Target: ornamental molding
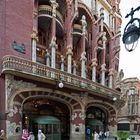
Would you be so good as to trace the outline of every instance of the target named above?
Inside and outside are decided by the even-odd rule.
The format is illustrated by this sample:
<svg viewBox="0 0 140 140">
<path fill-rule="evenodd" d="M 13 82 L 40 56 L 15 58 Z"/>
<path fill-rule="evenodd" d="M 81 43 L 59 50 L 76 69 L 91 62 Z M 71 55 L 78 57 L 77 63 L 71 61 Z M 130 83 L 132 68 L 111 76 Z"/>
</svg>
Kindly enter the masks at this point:
<svg viewBox="0 0 140 140">
<path fill-rule="evenodd" d="M 16 92 L 24 88 L 29 88 L 30 89 L 36 87 L 36 85 L 28 82 L 24 82 L 23 80 L 15 80 L 13 75 L 11 75 L 7 74 L 5 78 L 5 86 L 6 84 L 5 88 L 6 87 L 5 91 L 6 91 L 7 100 L 8 104 L 9 102 L 11 98 L 11 97 L 15 95 L 15 93 L 18 93 Z"/>
<path fill-rule="evenodd" d="M 7 123 L 6 127 L 7 125 L 7 132 L 6 130 L 7 134 L 8 138 L 10 136 L 15 136 L 21 134 L 22 126 L 22 122 L 19 122 L 19 124 L 17 124 L 14 122 L 7 121 L 6 123 Z M 15 130 L 18 129 L 18 131 Z"/>
</svg>

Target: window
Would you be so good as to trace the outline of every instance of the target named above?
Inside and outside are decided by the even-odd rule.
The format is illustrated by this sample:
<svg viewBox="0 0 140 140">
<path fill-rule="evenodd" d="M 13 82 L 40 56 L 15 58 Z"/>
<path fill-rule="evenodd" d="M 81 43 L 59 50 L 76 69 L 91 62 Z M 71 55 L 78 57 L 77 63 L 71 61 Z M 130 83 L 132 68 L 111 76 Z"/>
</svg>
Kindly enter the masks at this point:
<svg viewBox="0 0 140 140">
<path fill-rule="evenodd" d="M 129 131 L 130 129 L 130 124 L 128 123 L 119 123 L 118 126 L 118 130 Z"/>
<path fill-rule="evenodd" d="M 137 115 L 138 113 L 138 98 L 139 98 L 137 93 L 136 92 L 134 87 L 132 88 L 130 88 L 128 92 L 128 115 Z"/>
</svg>

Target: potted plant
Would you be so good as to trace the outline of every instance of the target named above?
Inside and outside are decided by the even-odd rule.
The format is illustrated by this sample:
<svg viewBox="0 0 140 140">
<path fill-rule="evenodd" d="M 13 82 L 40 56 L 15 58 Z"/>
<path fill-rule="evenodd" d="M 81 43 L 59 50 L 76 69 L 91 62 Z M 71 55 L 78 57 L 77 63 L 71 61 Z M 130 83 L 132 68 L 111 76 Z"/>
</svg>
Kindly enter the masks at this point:
<svg viewBox="0 0 140 140">
<path fill-rule="evenodd" d="M 129 139 L 130 133 L 126 131 L 119 131 L 118 130 L 117 135 L 119 138 L 119 140 L 127 140 L 128 137 Z"/>
</svg>

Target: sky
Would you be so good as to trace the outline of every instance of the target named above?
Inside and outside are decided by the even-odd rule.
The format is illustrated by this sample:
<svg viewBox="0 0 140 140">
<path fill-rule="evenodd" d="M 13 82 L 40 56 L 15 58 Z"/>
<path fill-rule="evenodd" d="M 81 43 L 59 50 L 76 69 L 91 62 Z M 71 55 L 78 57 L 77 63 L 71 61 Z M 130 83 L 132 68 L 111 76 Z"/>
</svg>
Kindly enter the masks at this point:
<svg viewBox="0 0 140 140">
<path fill-rule="evenodd" d="M 139 37 L 139 41 L 137 46 L 135 50 L 131 52 L 126 51 L 124 45 L 121 40 L 121 44 L 120 59 L 119 70 L 122 69 L 123 69 L 124 73 L 124 78 L 135 77 L 139 78 L 140 80 L 140 39 Z M 123 35 L 124 28 L 129 21 L 130 19 L 130 17 L 126 19 L 126 17 L 125 19 L 126 14 L 130 12 L 132 7 L 135 9 L 136 8 L 139 6 L 140 6 L 140 0 L 121 0 L 120 6 L 122 17 L 122 26 L 121 30 Z M 135 12 L 134 17 L 140 18 L 140 10 Z M 122 38 L 121 39 L 122 41 Z"/>
</svg>

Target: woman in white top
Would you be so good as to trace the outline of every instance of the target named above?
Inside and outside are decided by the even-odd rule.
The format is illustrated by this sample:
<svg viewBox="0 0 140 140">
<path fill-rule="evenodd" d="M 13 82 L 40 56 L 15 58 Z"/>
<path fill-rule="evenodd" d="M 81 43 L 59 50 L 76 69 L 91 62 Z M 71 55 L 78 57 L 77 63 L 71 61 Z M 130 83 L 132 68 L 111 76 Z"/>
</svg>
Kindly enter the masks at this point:
<svg viewBox="0 0 140 140">
<path fill-rule="evenodd" d="M 42 132 L 41 130 L 38 130 L 38 140 L 45 140 L 46 138 L 46 137 Z"/>
</svg>

